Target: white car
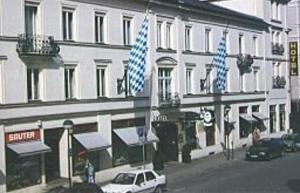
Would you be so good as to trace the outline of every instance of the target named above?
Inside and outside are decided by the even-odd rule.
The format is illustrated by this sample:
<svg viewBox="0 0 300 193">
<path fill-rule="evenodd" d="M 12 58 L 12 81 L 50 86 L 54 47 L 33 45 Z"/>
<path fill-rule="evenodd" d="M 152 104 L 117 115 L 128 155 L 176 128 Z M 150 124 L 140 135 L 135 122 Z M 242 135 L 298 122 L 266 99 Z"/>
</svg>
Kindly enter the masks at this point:
<svg viewBox="0 0 300 193">
<path fill-rule="evenodd" d="M 166 185 L 166 179 L 165 175 L 161 175 L 152 170 L 146 170 L 138 170 L 121 173 L 118 174 L 111 182 L 111 183 L 101 188 L 102 189 L 104 193 L 135 193 L 139 192 L 144 193 L 162 193 L 162 192 Z"/>
</svg>

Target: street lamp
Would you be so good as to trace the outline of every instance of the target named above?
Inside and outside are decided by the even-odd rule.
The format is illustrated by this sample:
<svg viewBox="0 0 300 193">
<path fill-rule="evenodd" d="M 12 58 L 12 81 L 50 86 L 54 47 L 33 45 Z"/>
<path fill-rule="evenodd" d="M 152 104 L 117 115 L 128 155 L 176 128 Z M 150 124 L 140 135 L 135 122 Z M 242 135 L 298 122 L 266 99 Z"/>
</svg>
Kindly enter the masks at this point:
<svg viewBox="0 0 300 193">
<path fill-rule="evenodd" d="M 71 176 L 71 167 L 70 160 L 71 162 L 70 158 L 72 154 L 72 151 L 70 147 L 70 134 L 71 136 L 73 132 L 73 128 L 74 124 L 71 120 L 65 120 L 63 123 L 63 128 L 68 131 L 67 141 L 68 145 L 67 148 L 68 146 L 68 175 L 69 185 L 70 189 L 72 187 Z"/>
<path fill-rule="evenodd" d="M 225 125 L 225 137 L 227 144 L 226 142 L 227 146 L 227 160 L 231 159 L 230 158 L 230 152 L 229 145 L 230 147 L 229 143 L 230 145 L 229 140 L 229 133 L 230 129 L 229 120 L 229 113 L 231 109 L 231 106 L 227 104 L 227 106 L 226 104 L 224 108 L 224 112 L 226 119 L 227 123 Z"/>
</svg>

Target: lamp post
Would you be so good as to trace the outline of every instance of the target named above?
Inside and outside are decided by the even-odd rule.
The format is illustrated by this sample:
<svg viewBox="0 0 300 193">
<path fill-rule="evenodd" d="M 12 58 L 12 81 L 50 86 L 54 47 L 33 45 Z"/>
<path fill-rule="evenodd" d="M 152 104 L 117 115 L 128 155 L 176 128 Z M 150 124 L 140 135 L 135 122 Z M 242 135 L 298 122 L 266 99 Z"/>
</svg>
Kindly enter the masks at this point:
<svg viewBox="0 0 300 193">
<path fill-rule="evenodd" d="M 68 131 L 67 137 L 68 141 L 67 139 L 68 147 L 67 145 L 68 149 L 68 175 L 69 185 L 70 189 L 72 187 L 71 174 L 71 162 L 70 164 L 71 159 L 70 158 L 72 154 L 70 146 L 70 134 L 71 136 L 73 132 L 73 128 L 74 124 L 71 120 L 65 120 L 63 123 L 63 128 Z"/>
<path fill-rule="evenodd" d="M 229 124 L 229 113 L 231 109 L 231 106 L 227 104 L 226 106 L 225 104 L 224 111 L 227 123 L 225 126 L 225 135 L 227 146 L 227 160 L 231 159 L 230 158 L 230 150 L 229 145 L 230 147 L 229 137 L 229 133 L 230 129 Z"/>
</svg>

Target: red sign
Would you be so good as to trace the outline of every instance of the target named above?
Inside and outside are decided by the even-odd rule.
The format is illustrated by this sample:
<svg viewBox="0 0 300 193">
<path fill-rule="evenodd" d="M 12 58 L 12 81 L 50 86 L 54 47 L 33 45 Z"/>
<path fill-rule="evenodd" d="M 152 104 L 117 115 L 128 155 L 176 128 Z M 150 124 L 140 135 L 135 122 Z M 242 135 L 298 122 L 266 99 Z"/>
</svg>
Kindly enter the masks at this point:
<svg viewBox="0 0 300 193">
<path fill-rule="evenodd" d="M 5 138 L 6 144 L 17 143 L 27 141 L 35 140 L 39 140 L 40 138 L 40 130 L 38 129 L 34 129 L 36 130 L 30 130 L 18 132 L 8 133 L 5 134 Z"/>
</svg>

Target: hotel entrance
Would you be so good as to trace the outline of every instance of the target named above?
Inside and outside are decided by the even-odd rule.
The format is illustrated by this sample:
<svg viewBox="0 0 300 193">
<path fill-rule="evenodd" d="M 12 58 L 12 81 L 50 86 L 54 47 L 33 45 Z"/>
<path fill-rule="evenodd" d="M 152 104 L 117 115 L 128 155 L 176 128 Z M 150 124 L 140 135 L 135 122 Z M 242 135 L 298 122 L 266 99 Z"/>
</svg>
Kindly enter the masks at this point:
<svg viewBox="0 0 300 193">
<path fill-rule="evenodd" d="M 178 161 L 178 129 L 175 123 L 173 122 L 153 122 L 152 124 L 156 131 L 156 133 L 159 139 L 159 143 L 158 141 L 157 146 L 158 151 L 160 151 L 163 156 L 165 162 L 172 161 Z"/>
</svg>

